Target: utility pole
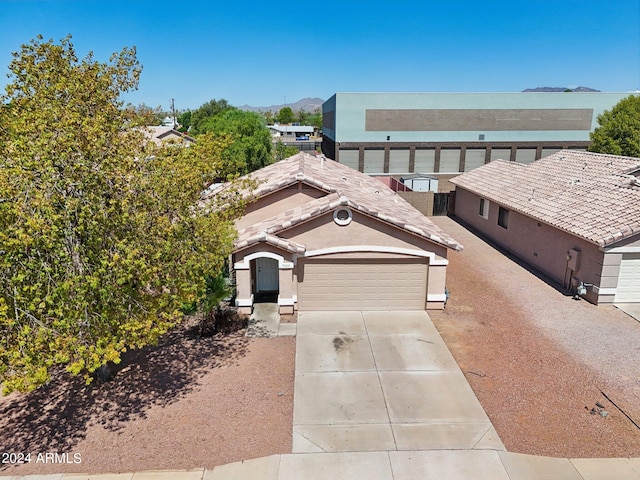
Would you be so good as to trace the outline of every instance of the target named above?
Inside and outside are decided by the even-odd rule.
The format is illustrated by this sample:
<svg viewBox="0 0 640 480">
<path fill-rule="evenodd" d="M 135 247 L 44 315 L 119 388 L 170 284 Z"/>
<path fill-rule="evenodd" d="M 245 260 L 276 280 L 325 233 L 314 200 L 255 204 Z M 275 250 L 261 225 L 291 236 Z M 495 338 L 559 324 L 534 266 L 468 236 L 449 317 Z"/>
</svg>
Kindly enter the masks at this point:
<svg viewBox="0 0 640 480">
<path fill-rule="evenodd" d="M 175 110 L 174 100 L 172 97 L 171 102 L 171 109 L 173 121 L 173 128 L 176 129 L 177 127 L 176 113 Z"/>
</svg>

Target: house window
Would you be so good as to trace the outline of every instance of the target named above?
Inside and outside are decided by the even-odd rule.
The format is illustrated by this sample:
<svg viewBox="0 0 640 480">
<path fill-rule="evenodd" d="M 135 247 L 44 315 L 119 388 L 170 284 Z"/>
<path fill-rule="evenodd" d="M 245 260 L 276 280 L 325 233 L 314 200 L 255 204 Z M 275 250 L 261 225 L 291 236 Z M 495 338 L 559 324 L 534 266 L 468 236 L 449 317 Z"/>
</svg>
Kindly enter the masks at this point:
<svg viewBox="0 0 640 480">
<path fill-rule="evenodd" d="M 350 209 L 342 208 L 334 211 L 333 216 L 335 223 L 341 226 L 346 226 L 351 222 L 352 218 L 352 213 Z"/>
<path fill-rule="evenodd" d="M 509 210 L 506 209 L 502 207 L 499 207 L 498 218 L 498 225 L 506 229 L 508 228 L 509 218 Z"/>
<path fill-rule="evenodd" d="M 489 201 L 483 198 L 480 198 L 479 211 L 479 215 L 486 219 L 488 218 L 489 210 Z"/>
</svg>

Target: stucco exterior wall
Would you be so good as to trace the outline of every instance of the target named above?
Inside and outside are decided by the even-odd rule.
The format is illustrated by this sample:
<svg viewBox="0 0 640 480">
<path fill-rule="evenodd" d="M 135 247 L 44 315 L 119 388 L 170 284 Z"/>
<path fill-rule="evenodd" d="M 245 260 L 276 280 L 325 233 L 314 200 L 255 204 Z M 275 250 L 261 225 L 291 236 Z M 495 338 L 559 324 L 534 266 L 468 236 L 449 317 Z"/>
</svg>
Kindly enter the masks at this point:
<svg viewBox="0 0 640 480">
<path fill-rule="evenodd" d="M 612 264 L 616 262 L 614 257 L 607 258 L 605 263 L 605 256 L 598 246 L 554 227 L 512 210 L 509 211 L 508 229 L 498 225 L 499 205 L 490 201 L 487 219 L 480 215 L 480 196 L 458 187 L 456 191 L 455 214 L 462 221 L 481 232 L 494 241 L 563 286 L 567 287 L 571 286 L 575 287 L 577 282 L 595 285 L 587 289 L 586 299 L 594 303 L 606 300 L 600 299 L 598 293 L 602 281 L 608 286 L 615 272 Z M 579 260 L 574 271 L 570 267 L 572 262 L 566 256 L 572 249 L 579 252 Z"/>
<path fill-rule="evenodd" d="M 387 261 L 401 261 L 411 258 L 428 265 L 428 289 L 426 293 L 426 308 L 431 309 L 442 309 L 444 302 L 444 293 L 446 277 L 446 248 L 413 235 L 354 211 L 351 223 L 344 226 L 337 225 L 334 221 L 332 212 L 299 225 L 285 232 L 280 232 L 279 236 L 307 246 L 305 254 L 313 254 L 312 258 L 322 258 L 346 261 L 360 259 Z M 233 258 L 234 265 L 242 268 L 236 269 L 237 293 L 237 304 L 243 311 L 250 310 L 253 287 L 252 283 L 254 263 L 246 260 L 266 253 L 281 257 L 284 263 L 293 265 L 279 268 L 279 295 L 280 313 L 292 313 L 296 305 L 299 268 L 304 263 L 303 259 L 291 253 L 264 243 L 259 243 L 234 253 Z M 365 246 L 374 246 L 382 251 L 331 251 L 332 248 L 351 247 L 356 250 Z M 425 250 L 434 254 L 433 258 L 418 258 L 411 253 L 417 250 Z M 392 251 L 384 251 L 387 247 Z"/>
<path fill-rule="evenodd" d="M 277 215 L 282 212 L 293 208 L 299 205 L 306 203 L 311 199 L 323 197 L 327 193 L 299 182 L 294 186 L 280 190 L 259 199 L 246 207 L 244 216 L 240 218 L 236 221 L 236 228 L 240 230 L 247 227 Z"/>
<path fill-rule="evenodd" d="M 446 299 L 444 294 L 446 286 L 446 265 L 429 265 L 428 269 L 427 292 L 427 301 L 426 308 L 429 310 L 443 310 Z"/>
<path fill-rule="evenodd" d="M 398 248 L 419 249 L 430 251 L 444 260 L 447 256 L 447 248 L 412 235 L 392 226 L 353 211 L 353 219 L 347 226 L 340 226 L 335 223 L 331 212 L 297 226 L 279 234 L 283 238 L 289 239 L 306 246 L 307 252 L 312 250 L 343 246 L 355 246 L 368 245 L 385 246 Z"/>
</svg>

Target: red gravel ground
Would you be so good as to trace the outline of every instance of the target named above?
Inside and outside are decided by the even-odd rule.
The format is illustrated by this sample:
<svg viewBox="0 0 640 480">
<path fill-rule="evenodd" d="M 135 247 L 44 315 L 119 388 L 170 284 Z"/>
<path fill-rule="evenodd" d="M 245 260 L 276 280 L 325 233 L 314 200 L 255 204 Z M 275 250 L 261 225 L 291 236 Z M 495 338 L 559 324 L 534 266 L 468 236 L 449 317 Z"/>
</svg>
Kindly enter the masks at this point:
<svg viewBox="0 0 640 480">
<path fill-rule="evenodd" d="M 430 315 L 509 451 L 557 457 L 640 457 L 640 430 L 602 394 L 601 390 L 636 421 L 640 424 L 640 391 L 638 355 L 640 348 L 640 324 L 612 306 L 594 306 L 582 300 L 577 301 L 553 287 L 481 240 L 450 219 L 437 217 L 433 220 L 466 247 L 464 251 L 451 253 L 446 283 L 452 295 L 445 310 Z M 596 402 L 602 403 L 608 413 L 606 417 L 590 413 Z"/>
<path fill-rule="evenodd" d="M 210 468 L 217 465 L 274 454 L 291 452 L 295 339 L 290 337 L 246 339 L 243 331 L 224 338 L 201 338 L 181 326 L 163 338 L 159 346 L 129 354 L 121 365 L 122 369 L 111 382 L 88 386 L 62 375 L 47 386 L 27 395 L 13 395 L 0 399 L 0 452 L 31 453 L 32 463 L 11 467 L 0 465 L 0 475 L 20 475 L 77 472 L 88 473 L 125 472 L 156 469 Z M 71 461 L 79 453 L 81 464 L 35 463 L 38 452 L 68 453 Z"/>
<path fill-rule="evenodd" d="M 13 395 L 0 399 L 0 452 L 32 453 L 32 464 L 0 468 L 0 476 L 72 472 L 97 473 L 157 469 L 211 468 L 216 465 L 278 453 L 291 453 L 295 338 L 245 339 L 241 333 L 223 338 L 200 339 L 182 326 L 164 337 L 159 346 L 128 354 L 113 382 L 88 386 L 64 375 L 29 395 Z M 601 393 L 601 389 L 638 423 L 640 419 L 640 324 L 610 305 L 597 307 L 563 294 L 448 218 L 437 217 L 433 220 L 466 246 L 464 252 L 451 252 L 447 283 L 452 295 L 444 313 L 429 312 L 509 451 L 560 457 L 640 457 L 640 431 Z M 81 464 L 35 464 L 37 453 L 81 454 Z M 599 401 L 609 413 L 606 417 L 589 413 Z"/>
</svg>

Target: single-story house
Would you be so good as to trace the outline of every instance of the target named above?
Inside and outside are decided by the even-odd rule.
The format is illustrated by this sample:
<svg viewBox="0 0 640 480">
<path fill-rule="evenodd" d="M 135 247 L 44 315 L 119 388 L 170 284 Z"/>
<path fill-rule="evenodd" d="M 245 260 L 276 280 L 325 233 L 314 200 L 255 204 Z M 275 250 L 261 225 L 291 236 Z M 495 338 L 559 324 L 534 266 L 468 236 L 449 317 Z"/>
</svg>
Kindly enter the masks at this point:
<svg viewBox="0 0 640 480">
<path fill-rule="evenodd" d="M 381 182 L 334 161 L 301 152 L 288 158 L 247 175 L 258 183 L 256 187 L 241 193 L 250 200 L 243 216 L 235 222 L 238 233 L 231 262 L 236 284 L 236 306 L 245 313 L 250 312 L 257 295 L 267 292 L 276 293 L 281 314 L 299 310 L 408 310 L 441 309 L 446 301 L 445 285 L 448 250 L 461 250 L 462 246 Z M 206 193 L 205 199 L 223 193 L 230 186 L 222 184 Z"/>
<path fill-rule="evenodd" d="M 640 302 L 640 159 L 620 156 L 564 150 L 527 165 L 509 161 L 497 160 L 450 180 L 456 185 L 455 204 L 455 216 L 565 287 L 595 304 Z"/>
<path fill-rule="evenodd" d="M 289 140 L 297 138 L 308 138 L 314 135 L 315 127 L 311 126 L 297 125 L 286 125 L 277 124 L 273 125 L 267 125 L 270 130 L 273 138 L 280 138 Z"/>
</svg>

